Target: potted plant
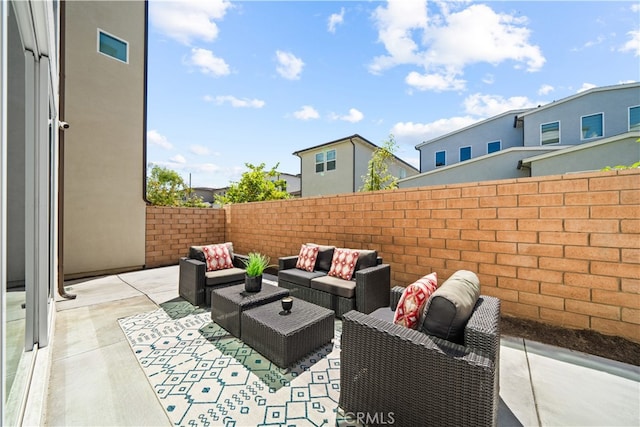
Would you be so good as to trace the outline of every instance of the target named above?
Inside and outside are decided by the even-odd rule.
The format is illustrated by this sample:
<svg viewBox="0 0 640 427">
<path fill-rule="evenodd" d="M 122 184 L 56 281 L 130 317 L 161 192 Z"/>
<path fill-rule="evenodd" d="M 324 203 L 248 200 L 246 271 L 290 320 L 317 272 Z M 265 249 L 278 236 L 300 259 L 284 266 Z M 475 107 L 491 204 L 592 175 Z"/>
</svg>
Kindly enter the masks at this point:
<svg viewBox="0 0 640 427">
<path fill-rule="evenodd" d="M 270 258 L 260 253 L 253 252 L 248 254 L 247 260 L 243 260 L 246 272 L 245 275 L 245 291 L 250 292 L 257 292 L 261 290 L 262 282 L 262 276 L 265 269 L 271 267 L 270 263 Z"/>
</svg>

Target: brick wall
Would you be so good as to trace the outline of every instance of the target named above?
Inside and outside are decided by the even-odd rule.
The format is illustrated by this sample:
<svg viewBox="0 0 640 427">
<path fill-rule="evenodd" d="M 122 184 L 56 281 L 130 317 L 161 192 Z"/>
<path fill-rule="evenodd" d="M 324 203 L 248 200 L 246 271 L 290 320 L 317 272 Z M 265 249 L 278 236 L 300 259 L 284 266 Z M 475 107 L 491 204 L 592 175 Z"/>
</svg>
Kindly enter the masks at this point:
<svg viewBox="0 0 640 427">
<path fill-rule="evenodd" d="M 239 253 L 257 251 L 267 254 L 276 263 L 279 256 L 298 254 L 301 243 L 312 242 L 342 247 L 376 249 L 391 267 L 393 285 L 405 286 L 421 276 L 436 271 L 441 283 L 458 269 L 475 271 L 481 279 L 481 293 L 501 298 L 503 314 L 526 318 L 566 327 L 590 329 L 640 342 L 640 170 L 577 174 L 450 185 L 234 205 L 216 211 L 225 213 L 225 218 L 214 214 L 209 218 L 225 230 L 211 231 L 211 242 L 223 241 L 212 237 L 226 235 Z M 160 245 L 155 253 L 165 253 Z M 191 244 L 186 237 L 182 244 Z"/>
<path fill-rule="evenodd" d="M 176 264 L 181 256 L 185 256 L 188 252 L 189 246 L 225 241 L 224 211 L 216 209 L 179 208 L 152 206 L 147 206 L 146 215 L 146 244 L 145 267 L 149 268 Z"/>
</svg>

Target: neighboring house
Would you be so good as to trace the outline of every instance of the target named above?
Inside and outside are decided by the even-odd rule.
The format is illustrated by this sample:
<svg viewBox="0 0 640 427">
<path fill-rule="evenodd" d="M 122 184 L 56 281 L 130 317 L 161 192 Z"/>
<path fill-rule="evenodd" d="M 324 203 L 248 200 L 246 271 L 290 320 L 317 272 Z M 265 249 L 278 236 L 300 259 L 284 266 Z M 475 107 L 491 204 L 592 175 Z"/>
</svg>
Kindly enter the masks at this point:
<svg viewBox="0 0 640 427">
<path fill-rule="evenodd" d="M 640 131 L 640 82 L 595 88 L 536 108 L 507 112 L 437 138 L 418 144 L 415 148 L 420 151 L 421 174 L 399 181 L 400 188 L 556 174 L 596 169 L 623 164 L 629 164 L 640 159 L 640 146 L 635 142 Z"/>
<path fill-rule="evenodd" d="M 203 202 L 207 203 L 212 205 L 214 201 L 214 196 L 216 193 L 217 189 L 208 187 L 192 187 L 191 190 L 193 195 L 201 198 Z"/>
<path fill-rule="evenodd" d="M 301 197 L 301 175 L 299 174 L 295 175 L 286 173 L 281 173 L 272 180 L 284 180 L 286 184 L 286 191 L 293 197 Z"/>
<path fill-rule="evenodd" d="M 65 275 L 88 274 L 142 267 L 145 261 L 145 115 L 147 2 L 143 1 L 113 2 L 91 1 L 16 0 L 0 2 L 0 101 L 0 136 L 3 149 L 0 154 L 0 276 L 4 288 L 0 294 L 0 305 L 3 311 L 0 339 L 0 360 L 2 364 L 0 419 L 3 425 L 39 425 L 46 394 L 46 379 L 51 352 L 41 350 L 49 345 L 54 322 L 56 287 L 64 297 L 63 279 Z"/>
<path fill-rule="evenodd" d="M 301 197 L 358 192 L 364 184 L 362 177 L 367 174 L 369 162 L 375 150 L 379 147 L 358 134 L 294 152 L 301 160 Z M 419 170 L 394 155 L 394 161 L 389 166 L 389 173 L 399 178 L 404 178 L 417 174 Z"/>
</svg>

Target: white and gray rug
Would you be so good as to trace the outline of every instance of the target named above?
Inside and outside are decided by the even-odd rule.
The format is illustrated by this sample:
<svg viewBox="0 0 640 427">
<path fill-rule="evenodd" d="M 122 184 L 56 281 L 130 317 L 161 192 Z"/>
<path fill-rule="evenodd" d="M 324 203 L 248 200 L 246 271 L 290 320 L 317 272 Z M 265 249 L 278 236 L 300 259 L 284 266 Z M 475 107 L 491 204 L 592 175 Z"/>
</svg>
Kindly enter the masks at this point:
<svg viewBox="0 0 640 427">
<path fill-rule="evenodd" d="M 121 319 L 119 323 L 157 396 L 174 425 L 189 426 L 321 426 L 336 425 L 340 384 L 340 339 L 342 323 L 336 318 L 335 338 L 332 342 L 318 349 L 287 369 L 280 369 L 266 358 L 213 322 L 208 311 L 197 309 L 180 298 L 163 304 L 158 310 Z"/>
</svg>

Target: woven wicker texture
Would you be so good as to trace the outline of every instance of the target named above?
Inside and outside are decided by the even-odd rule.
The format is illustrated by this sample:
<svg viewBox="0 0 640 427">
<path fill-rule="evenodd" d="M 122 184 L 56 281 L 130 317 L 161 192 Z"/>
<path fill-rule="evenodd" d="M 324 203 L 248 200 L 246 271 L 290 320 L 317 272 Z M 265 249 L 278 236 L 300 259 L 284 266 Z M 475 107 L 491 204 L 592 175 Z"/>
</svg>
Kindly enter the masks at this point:
<svg viewBox="0 0 640 427">
<path fill-rule="evenodd" d="M 481 296 L 469 321 L 465 335 L 469 340 L 462 346 L 354 311 L 343 315 L 343 331 L 341 345 L 341 391 L 339 405 L 344 411 L 355 413 L 383 414 L 393 413 L 396 425 L 407 426 L 496 426 L 499 395 L 499 329 L 500 301 L 494 297 Z"/>
<path fill-rule="evenodd" d="M 243 341 L 262 354 L 278 366 L 284 368 L 290 365 L 321 345 L 330 342 L 334 334 L 334 311 L 298 299 L 294 299 L 293 308 L 289 314 L 285 314 L 279 301 L 252 308 L 242 313 L 242 337 Z"/>
<path fill-rule="evenodd" d="M 263 283 L 261 291 L 254 293 L 246 292 L 243 284 L 213 290 L 211 294 L 211 319 L 231 333 L 235 337 L 241 338 L 241 315 L 243 311 L 249 308 L 281 299 L 289 294 L 289 290 Z"/>
</svg>

